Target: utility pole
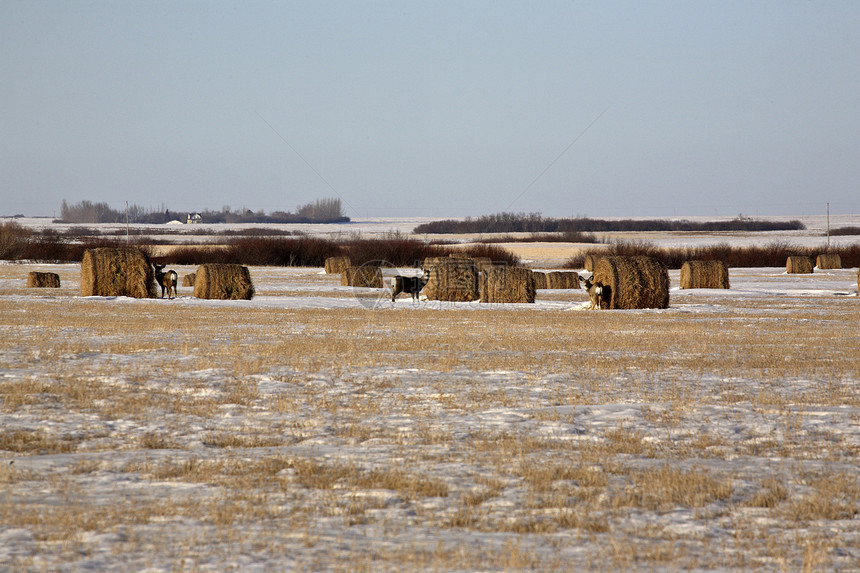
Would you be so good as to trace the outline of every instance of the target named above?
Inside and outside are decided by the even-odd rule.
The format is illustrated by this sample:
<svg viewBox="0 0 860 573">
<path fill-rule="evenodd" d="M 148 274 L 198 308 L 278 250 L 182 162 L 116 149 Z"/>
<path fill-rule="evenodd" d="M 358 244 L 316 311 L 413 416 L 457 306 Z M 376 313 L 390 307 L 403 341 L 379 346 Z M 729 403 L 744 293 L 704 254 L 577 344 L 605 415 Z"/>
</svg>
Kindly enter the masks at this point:
<svg viewBox="0 0 860 573">
<path fill-rule="evenodd" d="M 830 227 L 829 206 L 829 202 L 826 203 L 827 223 L 827 247 L 826 249 L 829 253 L 830 249 Z"/>
<path fill-rule="evenodd" d="M 126 201 L 126 216 L 127 236 L 127 247 L 129 244 L 129 239 L 130 241 L 129 234 L 129 210 L 128 201 Z"/>
</svg>

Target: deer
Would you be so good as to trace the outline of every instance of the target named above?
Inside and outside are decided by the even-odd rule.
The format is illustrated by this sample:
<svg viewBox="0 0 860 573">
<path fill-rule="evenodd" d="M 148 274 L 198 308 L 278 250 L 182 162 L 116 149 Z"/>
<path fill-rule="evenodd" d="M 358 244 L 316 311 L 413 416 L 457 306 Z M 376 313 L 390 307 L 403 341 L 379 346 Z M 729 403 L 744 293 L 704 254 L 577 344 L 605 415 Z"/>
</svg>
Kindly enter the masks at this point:
<svg viewBox="0 0 860 573">
<path fill-rule="evenodd" d="M 593 275 L 587 278 L 580 276 L 580 278 L 583 282 L 584 288 L 589 296 L 590 302 L 589 306 L 586 308 L 589 310 L 600 310 L 603 297 L 603 287 L 601 284 L 593 282 Z"/>
<path fill-rule="evenodd" d="M 428 281 L 430 274 L 430 269 L 425 269 L 421 277 L 415 276 L 403 276 L 397 275 L 392 278 L 392 302 L 394 302 L 397 295 L 402 292 L 412 295 L 413 301 L 418 301 L 419 294 Z"/>
<path fill-rule="evenodd" d="M 161 297 L 163 300 L 166 289 L 169 300 L 176 297 L 176 288 L 178 281 L 178 276 L 176 272 L 172 270 L 164 271 L 165 265 L 160 265 L 156 263 L 153 263 L 155 268 L 155 278 L 162 290 Z M 171 290 L 173 295 L 171 297 Z"/>
</svg>

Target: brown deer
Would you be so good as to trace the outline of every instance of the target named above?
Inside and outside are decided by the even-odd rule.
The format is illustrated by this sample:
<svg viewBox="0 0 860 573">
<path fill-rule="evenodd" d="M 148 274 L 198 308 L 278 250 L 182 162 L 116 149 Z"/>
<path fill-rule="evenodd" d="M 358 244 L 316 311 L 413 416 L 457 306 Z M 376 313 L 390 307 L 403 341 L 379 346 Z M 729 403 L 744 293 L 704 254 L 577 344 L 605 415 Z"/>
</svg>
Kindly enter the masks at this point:
<svg viewBox="0 0 860 573">
<path fill-rule="evenodd" d="M 162 290 L 161 298 L 164 298 L 165 290 L 166 290 L 169 299 L 176 298 L 176 288 L 178 281 L 178 276 L 176 272 L 172 270 L 164 271 L 165 265 L 160 265 L 156 263 L 153 263 L 155 268 L 155 278 Z M 171 297 L 171 290 L 173 295 Z"/>
<path fill-rule="evenodd" d="M 580 278 L 583 282 L 584 287 L 590 299 L 590 303 L 587 309 L 592 310 L 599 310 L 602 308 L 601 304 L 603 301 L 603 288 L 601 284 L 597 283 L 593 283 L 593 275 L 587 278 L 580 276 Z"/>
</svg>

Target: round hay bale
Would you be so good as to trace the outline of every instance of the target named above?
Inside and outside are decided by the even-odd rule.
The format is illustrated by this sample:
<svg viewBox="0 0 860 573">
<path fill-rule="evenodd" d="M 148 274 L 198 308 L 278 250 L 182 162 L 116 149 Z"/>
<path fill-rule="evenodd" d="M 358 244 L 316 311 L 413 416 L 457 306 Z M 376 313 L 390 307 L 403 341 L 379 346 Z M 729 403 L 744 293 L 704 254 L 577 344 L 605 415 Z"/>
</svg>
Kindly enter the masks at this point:
<svg viewBox="0 0 860 573">
<path fill-rule="evenodd" d="M 786 272 L 789 274 L 808 274 L 813 273 L 813 267 L 814 267 L 812 258 L 807 256 L 788 256 L 786 264 Z"/>
<path fill-rule="evenodd" d="M 27 284 L 27 288 L 60 288 L 60 279 L 59 274 L 47 272 L 39 272 L 33 271 L 28 273 Z"/>
<path fill-rule="evenodd" d="M 488 269 L 496 265 L 498 263 L 494 263 L 491 258 L 487 257 L 476 257 L 472 259 L 477 271 L 480 272 Z"/>
<path fill-rule="evenodd" d="M 841 256 L 837 253 L 822 253 L 817 256 L 815 266 L 820 269 L 842 269 Z"/>
<path fill-rule="evenodd" d="M 190 273 L 183 276 L 182 287 L 195 287 L 196 273 Z"/>
<path fill-rule="evenodd" d="M 372 288 L 384 288 L 383 279 L 380 267 L 375 265 L 363 265 L 358 267 L 347 267 L 341 274 L 341 282 L 342 286 L 346 286 Z"/>
<path fill-rule="evenodd" d="M 685 262 L 682 266 L 680 276 L 681 289 L 709 288 L 714 289 L 729 289 L 729 279 L 728 268 L 722 261 L 712 260 L 695 260 Z"/>
<path fill-rule="evenodd" d="M 347 268 L 352 266 L 350 258 L 345 256 L 339 257 L 330 257 L 325 259 L 325 274 L 341 274 Z"/>
<path fill-rule="evenodd" d="M 126 296 L 136 298 L 155 298 L 157 295 L 153 268 L 147 255 L 138 249 L 103 247 L 85 250 L 81 265 L 81 296 Z"/>
<path fill-rule="evenodd" d="M 533 278 L 535 285 L 535 289 L 547 289 L 547 274 L 543 272 L 539 272 L 535 271 L 533 274 Z"/>
<path fill-rule="evenodd" d="M 597 258 L 593 272 L 593 282 L 603 287 L 603 301 L 600 306 L 610 309 L 618 309 L 669 308 L 669 279 L 667 267 L 659 260 L 644 256 L 610 256 Z"/>
<path fill-rule="evenodd" d="M 254 289 L 248 268 L 242 265 L 234 264 L 206 263 L 201 266 L 196 270 L 193 296 L 202 299 L 233 300 L 251 300 L 254 294 Z"/>
<path fill-rule="evenodd" d="M 429 278 L 424 290 L 427 299 L 454 302 L 467 302 L 480 300 L 478 274 L 473 260 L 466 258 L 441 257 L 425 260 L 425 270 L 429 270 Z"/>
<path fill-rule="evenodd" d="M 585 270 L 593 272 L 595 260 L 599 256 L 589 254 L 585 256 L 584 265 Z"/>
<path fill-rule="evenodd" d="M 484 292 L 481 298 L 482 302 L 495 303 L 535 303 L 535 284 L 532 270 L 521 267 L 495 266 L 482 273 L 482 280 L 487 284 L 482 284 Z"/>
<path fill-rule="evenodd" d="M 579 275 L 574 271 L 552 271 L 546 275 L 546 289 L 579 289 L 580 287 Z"/>
</svg>

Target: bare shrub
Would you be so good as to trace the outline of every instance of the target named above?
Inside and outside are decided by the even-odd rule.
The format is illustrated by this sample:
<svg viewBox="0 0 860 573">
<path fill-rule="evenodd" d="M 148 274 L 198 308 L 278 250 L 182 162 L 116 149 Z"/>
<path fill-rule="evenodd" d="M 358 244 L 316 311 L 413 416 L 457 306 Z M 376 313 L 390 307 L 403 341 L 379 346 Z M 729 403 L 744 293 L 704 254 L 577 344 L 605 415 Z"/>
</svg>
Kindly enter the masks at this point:
<svg viewBox="0 0 860 573">
<path fill-rule="evenodd" d="M 26 251 L 27 246 L 31 238 L 31 232 L 16 222 L 11 221 L 6 223 L 0 224 L 0 259 L 9 260 L 15 260 L 21 258 Z"/>
</svg>

